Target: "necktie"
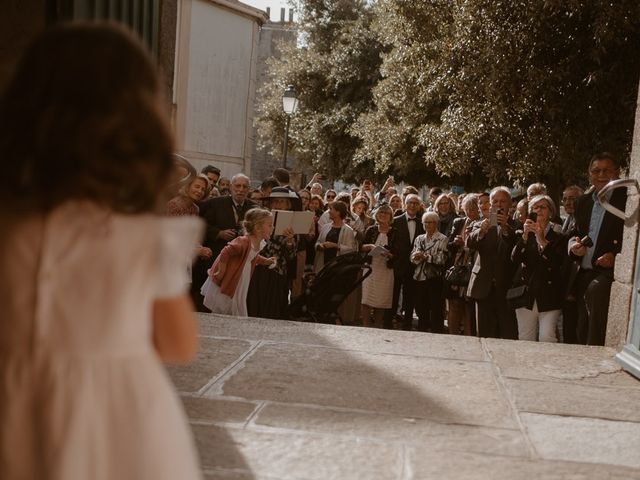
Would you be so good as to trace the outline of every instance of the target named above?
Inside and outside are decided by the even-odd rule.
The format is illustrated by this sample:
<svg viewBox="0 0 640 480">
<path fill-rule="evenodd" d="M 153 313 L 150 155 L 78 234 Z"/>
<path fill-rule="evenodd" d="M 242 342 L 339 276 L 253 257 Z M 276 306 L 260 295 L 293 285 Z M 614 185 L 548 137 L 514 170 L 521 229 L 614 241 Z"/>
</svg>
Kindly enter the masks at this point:
<svg viewBox="0 0 640 480">
<path fill-rule="evenodd" d="M 236 222 L 240 222 L 242 219 L 242 206 L 237 204 L 233 203 L 233 207 L 235 216 L 236 218 Z"/>
</svg>

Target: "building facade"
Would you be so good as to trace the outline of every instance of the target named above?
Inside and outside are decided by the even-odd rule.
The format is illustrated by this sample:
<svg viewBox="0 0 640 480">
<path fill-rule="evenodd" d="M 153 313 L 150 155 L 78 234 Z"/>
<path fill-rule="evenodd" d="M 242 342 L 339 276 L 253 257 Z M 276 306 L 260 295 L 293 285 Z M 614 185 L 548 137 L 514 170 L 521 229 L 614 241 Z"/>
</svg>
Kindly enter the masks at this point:
<svg viewBox="0 0 640 480">
<path fill-rule="evenodd" d="M 267 81 L 268 68 L 267 61 L 272 58 L 281 58 L 281 53 L 278 45 L 285 43 L 294 44 L 297 40 L 297 33 L 290 9 L 289 20 L 285 20 L 285 12 L 282 8 L 279 22 L 270 21 L 263 25 L 260 31 L 256 80 L 256 97 L 254 105 L 254 119 L 258 114 L 258 106 L 261 102 L 260 89 Z M 274 169 L 282 166 L 282 156 L 275 156 L 259 146 L 257 129 L 254 125 L 252 132 L 253 139 L 252 160 L 252 179 L 258 181 L 271 175 Z M 294 161 L 290 158 L 287 164 L 292 165 Z"/>
</svg>

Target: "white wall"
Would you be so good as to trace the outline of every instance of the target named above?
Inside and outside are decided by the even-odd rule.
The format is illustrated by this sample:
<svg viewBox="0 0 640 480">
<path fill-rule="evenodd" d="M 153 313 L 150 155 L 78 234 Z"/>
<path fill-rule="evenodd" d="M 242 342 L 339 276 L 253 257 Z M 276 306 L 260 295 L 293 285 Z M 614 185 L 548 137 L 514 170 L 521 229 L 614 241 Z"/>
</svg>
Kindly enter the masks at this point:
<svg viewBox="0 0 640 480">
<path fill-rule="evenodd" d="M 254 91 L 255 64 L 257 56 L 257 23 L 255 19 L 206 0 L 191 0 L 188 18 L 188 30 L 180 35 L 188 35 L 187 61 L 182 63 L 185 93 L 177 109 L 184 109 L 180 117 L 183 124 L 179 149 L 198 169 L 207 164 L 212 164 L 220 168 L 224 176 L 230 176 L 238 172 L 251 173 L 251 142 L 252 110 Z"/>
</svg>

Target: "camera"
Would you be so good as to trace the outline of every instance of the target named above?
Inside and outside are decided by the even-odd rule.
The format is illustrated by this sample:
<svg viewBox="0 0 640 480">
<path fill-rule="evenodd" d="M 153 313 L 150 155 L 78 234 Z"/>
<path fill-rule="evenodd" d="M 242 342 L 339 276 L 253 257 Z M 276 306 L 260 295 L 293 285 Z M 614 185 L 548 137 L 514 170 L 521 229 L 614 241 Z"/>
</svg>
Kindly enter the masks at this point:
<svg viewBox="0 0 640 480">
<path fill-rule="evenodd" d="M 529 213 L 528 217 L 532 222 L 536 222 L 537 220 L 537 214 L 536 212 L 533 212 Z"/>
<path fill-rule="evenodd" d="M 580 239 L 581 246 L 582 245 L 588 248 L 592 247 L 593 245 L 594 244 L 592 239 L 587 235 Z"/>
<path fill-rule="evenodd" d="M 500 210 L 491 208 L 493 209 L 490 210 L 490 217 L 489 215 L 490 222 L 490 226 L 496 226 L 498 225 L 497 216 L 500 212 Z"/>
</svg>

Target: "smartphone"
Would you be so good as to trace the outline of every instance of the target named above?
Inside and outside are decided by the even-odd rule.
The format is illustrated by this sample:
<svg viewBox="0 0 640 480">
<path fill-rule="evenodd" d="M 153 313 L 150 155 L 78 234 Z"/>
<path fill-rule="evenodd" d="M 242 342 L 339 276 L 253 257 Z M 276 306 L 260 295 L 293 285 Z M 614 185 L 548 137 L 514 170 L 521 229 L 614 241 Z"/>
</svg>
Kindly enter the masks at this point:
<svg viewBox="0 0 640 480">
<path fill-rule="evenodd" d="M 528 218 L 533 222 L 537 222 L 537 213 L 535 212 L 531 212 L 530 214 L 529 212 Z"/>
<path fill-rule="evenodd" d="M 593 246 L 593 242 L 591 238 L 587 235 L 588 236 L 584 236 L 580 241 L 581 244 L 586 247 L 589 248 Z"/>
<path fill-rule="evenodd" d="M 496 226 L 498 225 L 497 216 L 500 210 L 492 208 L 490 211 L 489 220 L 490 218 L 490 226 Z"/>
</svg>

